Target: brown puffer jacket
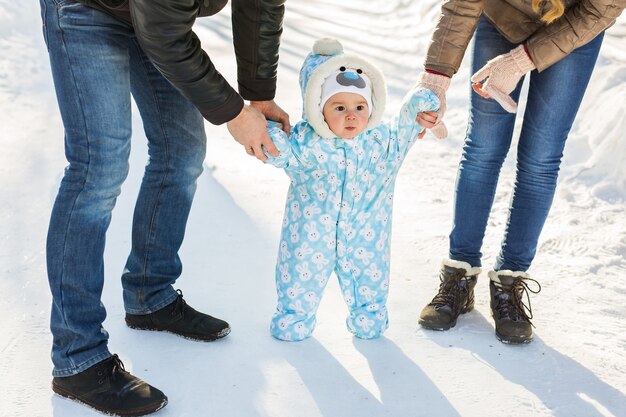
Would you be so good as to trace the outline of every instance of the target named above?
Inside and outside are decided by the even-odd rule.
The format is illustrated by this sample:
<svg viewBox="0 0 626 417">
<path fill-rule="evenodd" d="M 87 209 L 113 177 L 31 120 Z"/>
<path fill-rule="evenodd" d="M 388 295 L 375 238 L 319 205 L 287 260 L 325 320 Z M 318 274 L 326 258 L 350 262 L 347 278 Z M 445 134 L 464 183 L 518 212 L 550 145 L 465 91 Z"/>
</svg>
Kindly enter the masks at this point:
<svg viewBox="0 0 626 417">
<path fill-rule="evenodd" d="M 516 44 L 526 43 L 532 59 L 538 70 L 542 71 L 578 48 L 589 42 L 614 23 L 626 6 L 626 0 L 563 0 L 565 14 L 551 24 L 546 24 L 539 19 L 550 7 L 550 1 L 541 1 L 539 13 L 532 10 L 532 0 L 443 0 L 442 13 L 432 37 L 425 63 L 425 68 L 452 76 L 458 69 L 481 14 L 485 15 L 505 38 Z"/>
</svg>

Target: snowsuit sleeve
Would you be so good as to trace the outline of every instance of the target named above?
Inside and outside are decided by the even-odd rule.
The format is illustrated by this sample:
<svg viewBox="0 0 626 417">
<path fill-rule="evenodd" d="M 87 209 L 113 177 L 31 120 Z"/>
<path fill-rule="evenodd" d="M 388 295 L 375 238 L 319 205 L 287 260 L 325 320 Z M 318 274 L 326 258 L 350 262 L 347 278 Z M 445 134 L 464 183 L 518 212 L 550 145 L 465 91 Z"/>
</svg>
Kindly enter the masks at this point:
<svg viewBox="0 0 626 417">
<path fill-rule="evenodd" d="M 439 99 L 431 90 L 423 88 L 417 88 L 410 91 L 405 97 L 398 115 L 395 116 L 390 123 L 390 137 L 391 139 L 390 146 L 396 146 L 398 154 L 404 157 L 415 142 L 418 135 L 423 129 L 415 120 L 418 113 L 426 111 L 436 111 L 439 107 Z"/>
<path fill-rule="evenodd" d="M 292 129 L 292 134 L 289 138 L 283 130 L 281 124 L 272 121 L 268 121 L 268 132 L 272 140 L 278 149 L 280 153 L 277 157 L 273 157 L 265 150 L 265 155 L 269 158 L 264 162 L 279 168 L 285 169 L 286 171 L 294 169 L 301 166 L 299 159 L 299 152 L 294 146 L 294 129 Z"/>
<path fill-rule="evenodd" d="M 277 157 L 270 155 L 264 148 L 264 152 L 268 159 L 264 162 L 279 168 L 285 168 L 289 166 L 289 161 L 292 154 L 292 150 L 290 144 L 290 139 L 285 132 L 281 129 L 281 125 L 272 121 L 268 121 L 268 132 L 272 140 L 280 153 Z"/>
</svg>

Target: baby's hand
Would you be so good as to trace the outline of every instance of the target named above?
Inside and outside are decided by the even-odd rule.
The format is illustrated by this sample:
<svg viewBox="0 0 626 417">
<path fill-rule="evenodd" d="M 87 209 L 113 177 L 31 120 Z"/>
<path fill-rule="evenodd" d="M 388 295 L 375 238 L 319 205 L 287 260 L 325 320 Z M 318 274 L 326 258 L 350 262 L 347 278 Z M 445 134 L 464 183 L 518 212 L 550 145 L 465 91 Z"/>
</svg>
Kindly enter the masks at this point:
<svg viewBox="0 0 626 417">
<path fill-rule="evenodd" d="M 289 139 L 286 133 L 282 130 L 283 126 L 281 123 L 268 120 L 267 123 L 267 129 L 273 143 L 277 148 L 279 152 L 279 155 L 275 157 L 271 155 L 264 149 L 263 150 L 268 158 L 265 162 L 280 168 L 286 167 L 289 159 L 288 157 L 289 151 Z"/>
<path fill-rule="evenodd" d="M 281 123 L 269 120 L 268 121 L 268 129 L 277 128 L 281 130 L 283 130 L 283 126 Z"/>
<path fill-rule="evenodd" d="M 422 139 L 426 133 L 426 129 L 430 129 L 435 126 L 437 119 L 437 112 L 433 111 L 427 111 L 418 113 L 416 118 L 416 122 L 424 129 L 418 134 L 418 139 Z"/>
</svg>

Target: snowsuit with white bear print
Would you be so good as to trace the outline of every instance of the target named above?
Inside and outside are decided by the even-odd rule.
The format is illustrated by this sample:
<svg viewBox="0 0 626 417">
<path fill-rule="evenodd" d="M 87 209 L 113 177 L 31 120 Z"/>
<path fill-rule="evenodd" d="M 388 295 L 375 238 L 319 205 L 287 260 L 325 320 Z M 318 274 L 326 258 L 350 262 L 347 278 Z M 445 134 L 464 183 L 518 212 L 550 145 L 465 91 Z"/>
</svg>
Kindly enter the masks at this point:
<svg viewBox="0 0 626 417">
<path fill-rule="evenodd" d="M 422 128 L 414 121 L 418 112 L 437 110 L 439 106 L 438 98 L 429 90 L 421 89 L 408 94 L 399 113 L 389 124 L 381 124 L 351 139 L 321 138 L 305 119 L 295 125 L 289 138 L 278 126 L 270 127 L 269 133 L 281 153 L 277 158 L 269 157 L 268 163 L 284 169 L 291 180 L 282 227 L 276 274 L 278 303 L 270 328 L 272 335 L 280 340 L 299 341 L 310 336 L 316 325 L 316 313 L 323 291 L 332 272 L 336 273 L 349 313 L 346 322 L 348 329 L 359 338 L 369 339 L 378 337 L 388 328 L 388 316 L 386 306 L 389 282 L 390 260 L 391 220 L 395 180 L 402 161 Z"/>
</svg>

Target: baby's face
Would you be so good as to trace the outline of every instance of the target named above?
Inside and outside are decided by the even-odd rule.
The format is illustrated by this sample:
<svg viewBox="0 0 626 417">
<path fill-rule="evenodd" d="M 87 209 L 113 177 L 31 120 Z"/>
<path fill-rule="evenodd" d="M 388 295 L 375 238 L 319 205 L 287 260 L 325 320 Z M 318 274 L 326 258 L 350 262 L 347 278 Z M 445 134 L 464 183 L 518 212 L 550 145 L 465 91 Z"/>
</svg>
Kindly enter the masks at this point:
<svg viewBox="0 0 626 417">
<path fill-rule="evenodd" d="M 323 106 L 323 116 L 331 131 L 340 138 L 347 139 L 351 139 L 363 132 L 367 125 L 369 118 L 369 110 L 367 102 L 364 97 L 358 94 L 346 92 L 340 92 L 330 97 Z"/>
</svg>

